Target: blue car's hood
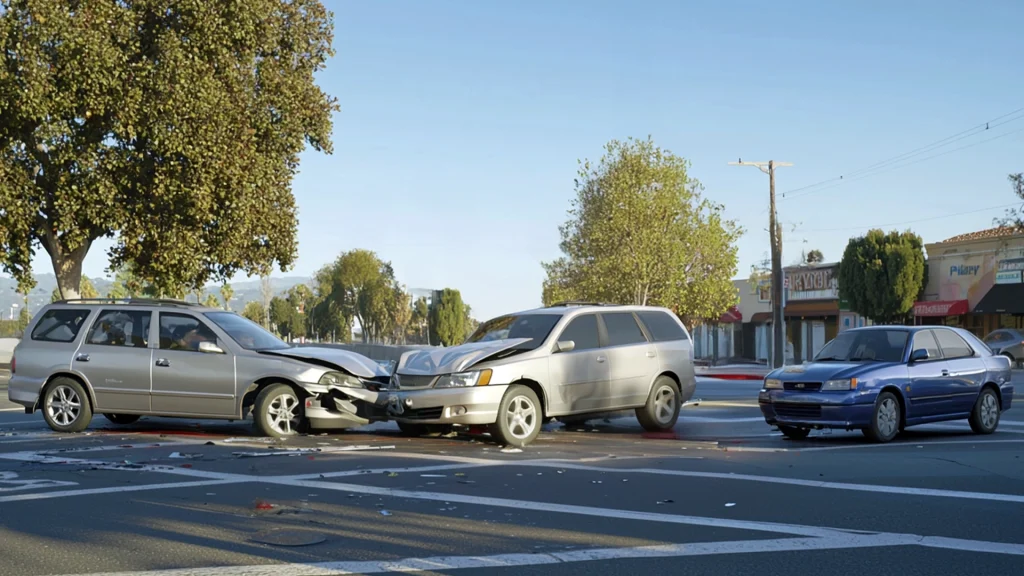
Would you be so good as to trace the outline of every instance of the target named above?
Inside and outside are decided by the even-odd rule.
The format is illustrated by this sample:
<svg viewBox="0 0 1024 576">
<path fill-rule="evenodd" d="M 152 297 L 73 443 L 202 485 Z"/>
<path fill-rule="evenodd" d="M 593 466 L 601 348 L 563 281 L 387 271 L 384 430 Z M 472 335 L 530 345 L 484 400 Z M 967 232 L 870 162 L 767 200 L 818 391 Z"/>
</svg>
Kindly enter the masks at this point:
<svg viewBox="0 0 1024 576">
<path fill-rule="evenodd" d="M 899 363 L 889 362 L 811 362 L 803 364 L 783 367 L 770 373 L 767 377 L 784 381 L 804 381 L 814 382 L 835 379 L 859 377 L 870 372 L 899 365 Z"/>
</svg>

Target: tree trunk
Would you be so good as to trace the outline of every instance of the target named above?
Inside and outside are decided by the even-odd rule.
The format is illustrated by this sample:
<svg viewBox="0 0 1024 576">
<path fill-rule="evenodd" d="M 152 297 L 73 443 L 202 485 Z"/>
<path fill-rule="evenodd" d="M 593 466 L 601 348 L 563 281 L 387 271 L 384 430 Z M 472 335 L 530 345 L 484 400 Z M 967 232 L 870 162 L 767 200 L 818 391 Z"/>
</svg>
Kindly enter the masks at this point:
<svg viewBox="0 0 1024 576">
<path fill-rule="evenodd" d="M 43 235 L 42 244 L 49 255 L 57 281 L 59 291 L 63 300 L 77 299 L 81 297 L 80 292 L 83 263 L 91 245 L 91 241 L 85 243 L 76 250 L 68 251 L 60 245 L 60 241 L 51 233 Z"/>
</svg>

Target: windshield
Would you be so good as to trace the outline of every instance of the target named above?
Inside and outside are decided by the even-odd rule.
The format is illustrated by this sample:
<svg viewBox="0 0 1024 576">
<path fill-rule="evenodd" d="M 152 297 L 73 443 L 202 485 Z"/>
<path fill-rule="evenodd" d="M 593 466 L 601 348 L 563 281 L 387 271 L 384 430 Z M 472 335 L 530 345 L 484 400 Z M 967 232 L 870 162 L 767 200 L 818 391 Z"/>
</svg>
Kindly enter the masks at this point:
<svg viewBox="0 0 1024 576">
<path fill-rule="evenodd" d="M 898 362 L 902 361 L 909 334 L 907 330 L 897 330 L 873 329 L 843 332 L 823 347 L 813 361 L 867 361 Z"/>
<path fill-rule="evenodd" d="M 226 332 L 239 346 L 249 350 L 255 351 L 287 349 L 291 346 L 257 324 L 237 314 L 229 312 L 210 312 L 205 316 Z"/>
<path fill-rule="evenodd" d="M 541 345 L 561 318 L 559 314 L 525 314 L 523 315 L 507 315 L 492 319 L 480 325 L 476 331 L 467 339 L 466 343 L 493 341 L 509 339 L 528 338 L 533 339 L 514 348 L 521 350 L 533 350 Z"/>
</svg>

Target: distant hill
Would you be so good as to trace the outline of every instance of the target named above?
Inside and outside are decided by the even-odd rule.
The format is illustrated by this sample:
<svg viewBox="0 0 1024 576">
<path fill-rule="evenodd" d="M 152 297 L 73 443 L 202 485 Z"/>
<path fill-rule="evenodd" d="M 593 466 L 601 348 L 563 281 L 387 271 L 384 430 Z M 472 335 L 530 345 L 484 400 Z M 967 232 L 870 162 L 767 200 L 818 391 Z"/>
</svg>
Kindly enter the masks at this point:
<svg viewBox="0 0 1024 576">
<path fill-rule="evenodd" d="M 29 297 L 29 308 L 33 314 L 50 301 L 51 295 L 56 286 L 56 277 L 52 274 L 39 274 L 35 276 L 37 285 Z M 241 311 L 248 301 L 261 301 L 260 284 L 259 280 L 251 280 L 231 283 L 234 293 L 231 303 L 231 310 Z M 11 278 L 0 276 L 0 315 L 5 319 L 10 317 L 12 304 L 16 304 L 20 307 L 23 303 L 23 296 L 17 293 L 17 282 Z M 271 277 L 271 284 L 275 295 L 279 295 L 296 285 L 311 283 L 311 278 L 303 276 L 287 276 L 285 277 Z M 111 278 L 89 278 L 100 295 L 105 296 L 113 283 Z M 219 298 L 220 285 L 209 285 L 203 295 L 214 294 Z M 15 308 L 14 312 L 15 318 L 20 310 Z"/>
</svg>

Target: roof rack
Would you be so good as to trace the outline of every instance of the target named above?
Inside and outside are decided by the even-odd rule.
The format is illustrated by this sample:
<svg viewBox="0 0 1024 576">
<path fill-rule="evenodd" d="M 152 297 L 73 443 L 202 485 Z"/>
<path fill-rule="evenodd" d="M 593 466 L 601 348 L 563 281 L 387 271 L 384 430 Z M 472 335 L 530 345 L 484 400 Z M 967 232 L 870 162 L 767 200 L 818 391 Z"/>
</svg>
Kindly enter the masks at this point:
<svg viewBox="0 0 1024 576">
<path fill-rule="evenodd" d="M 619 304 L 605 303 L 600 302 L 580 301 L 565 301 L 554 303 L 545 308 L 550 308 L 574 306 L 619 306 Z"/>
<path fill-rule="evenodd" d="M 188 302 L 183 300 L 167 299 L 133 298 L 109 298 L 90 298 L 64 299 L 52 303 L 55 304 L 117 304 L 149 306 L 201 307 L 201 304 Z"/>
</svg>

